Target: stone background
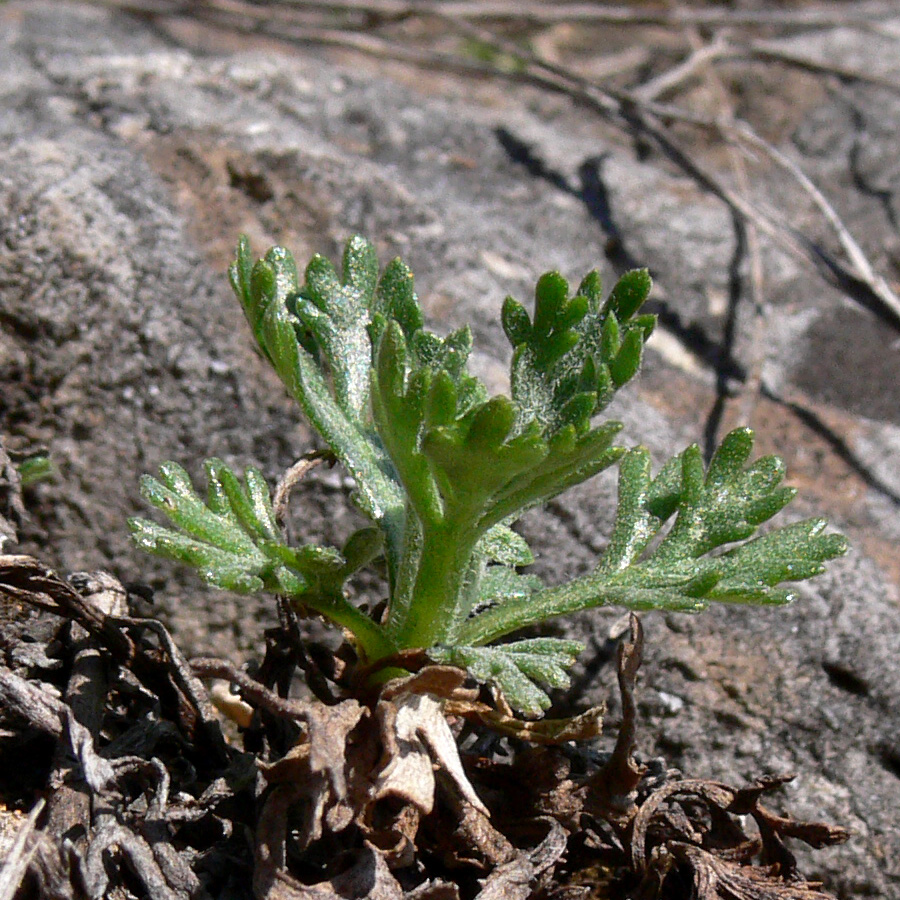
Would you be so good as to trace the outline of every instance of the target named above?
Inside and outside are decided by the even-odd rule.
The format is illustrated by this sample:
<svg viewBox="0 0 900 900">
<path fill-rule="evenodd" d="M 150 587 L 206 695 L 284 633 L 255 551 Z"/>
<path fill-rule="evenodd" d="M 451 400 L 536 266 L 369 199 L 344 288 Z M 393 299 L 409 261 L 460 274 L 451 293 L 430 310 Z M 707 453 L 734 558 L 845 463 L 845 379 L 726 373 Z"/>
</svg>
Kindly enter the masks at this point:
<svg viewBox="0 0 900 900">
<path fill-rule="evenodd" d="M 690 773 L 742 782 L 765 772 L 797 772 L 785 800 L 792 811 L 852 827 L 852 843 L 805 859 L 805 875 L 820 878 L 840 897 L 900 898 L 900 564 L 896 548 L 900 530 L 900 317 L 872 304 L 872 292 L 857 280 L 824 275 L 790 248 L 792 240 L 850 268 L 845 251 L 797 181 L 762 153 L 736 154 L 718 135 L 682 124 L 668 131 L 695 160 L 794 231 L 741 230 L 727 205 L 650 140 L 567 95 L 495 73 L 479 76 L 317 42 L 286 40 L 204 14 L 201 2 L 193 15 L 139 15 L 104 5 L 10 1 L 0 5 L 0 426 L 13 449 L 48 448 L 58 475 L 28 493 L 30 519 L 21 548 L 66 571 L 103 568 L 156 588 L 156 609 L 188 651 L 252 658 L 273 615 L 268 601 L 219 594 L 131 549 L 123 521 L 140 509 L 136 479 L 166 458 L 178 459 L 196 475 L 205 456 L 261 466 L 272 480 L 310 445 L 310 436 L 275 378 L 257 356 L 223 274 L 239 232 L 247 232 L 257 253 L 282 242 L 302 261 L 317 250 L 336 257 L 346 236 L 358 230 L 374 240 L 384 261 L 399 253 L 412 265 L 427 314 L 439 330 L 472 323 L 478 372 L 500 390 L 507 356 L 497 312 L 506 292 L 525 300 L 540 272 L 557 267 L 573 281 L 597 266 L 608 280 L 629 263 L 651 266 L 661 320 L 640 383 L 616 403 L 626 441 L 647 443 L 658 458 L 744 421 L 759 429 L 759 450 L 783 455 L 801 495 L 788 515 L 823 513 L 852 540 L 853 550 L 786 610 L 714 609 L 698 617 L 647 615 L 648 651 L 641 684 L 642 747 Z M 666 24 L 480 23 L 612 88 L 633 89 L 673 70 L 697 45 L 728 37 L 744 50 L 696 72 L 656 99 L 696 113 L 744 119 L 806 173 L 825 194 L 889 288 L 899 281 L 900 16 L 887 11 L 869 28 L 854 20 L 878 8 L 867 3 L 771 4 L 771 9 L 820 16 L 808 27 L 733 25 L 730 29 Z M 612 479 L 602 477 L 523 522 L 540 553 L 536 570 L 552 581 L 583 571 L 601 546 L 612 515 Z M 508 68 L 510 58 L 441 21 L 415 17 L 348 34 L 390 40 L 432 62 L 440 52 Z M 622 613 L 610 610 L 555 626 L 590 643 L 566 707 L 599 701 L 611 693 L 610 638 Z M 346 483 L 320 469 L 295 498 L 297 529 L 334 542 L 353 527 Z M 727 9 L 759 13 L 765 4 L 737 3 Z"/>
</svg>

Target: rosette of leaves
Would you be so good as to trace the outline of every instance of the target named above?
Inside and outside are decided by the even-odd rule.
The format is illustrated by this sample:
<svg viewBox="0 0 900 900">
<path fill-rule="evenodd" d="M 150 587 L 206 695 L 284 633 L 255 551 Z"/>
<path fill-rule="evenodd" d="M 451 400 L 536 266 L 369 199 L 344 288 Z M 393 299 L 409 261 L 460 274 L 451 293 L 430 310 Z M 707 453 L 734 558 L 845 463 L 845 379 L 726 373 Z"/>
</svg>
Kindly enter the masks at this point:
<svg viewBox="0 0 900 900">
<path fill-rule="evenodd" d="M 275 520 L 268 488 L 260 472 L 249 467 L 242 481 L 218 459 L 206 462 L 207 490 L 202 498 L 182 468 L 170 462 L 142 481 L 143 497 L 169 518 L 172 528 L 138 518 L 129 523 L 140 548 L 192 565 L 207 582 L 235 591 L 273 591 L 347 629 L 363 662 L 370 666 L 406 650 L 420 649 L 435 661 L 464 666 L 475 679 L 498 686 L 515 710 L 537 716 L 550 705 L 546 688 L 566 686 L 568 670 L 581 648 L 577 642 L 547 638 L 508 641 L 513 632 L 561 615 L 600 606 L 696 611 L 712 602 L 786 604 L 794 596 L 784 583 L 812 577 L 847 546 L 817 518 L 757 533 L 793 497 L 778 457 L 751 460 L 753 434 L 746 428 L 728 434 L 706 467 L 696 445 L 671 458 L 654 476 L 647 449 L 616 446 L 620 422 L 597 420 L 616 392 L 636 375 L 656 317 L 639 312 L 652 286 L 647 270 L 628 271 L 603 298 L 600 277 L 591 272 L 573 293 L 563 276 L 553 271 L 538 279 L 532 313 L 511 297 L 502 306 L 502 326 L 512 347 L 509 396 L 494 396 L 466 369 L 473 339 L 467 327 L 442 336 L 426 330 L 409 268 L 396 259 L 380 273 L 373 244 L 356 235 L 346 245 L 341 272 L 317 254 L 301 278 L 290 252 L 276 247 L 255 263 L 242 237 L 229 277 L 259 346 L 309 421 L 356 483 L 355 502 L 368 521 L 343 547 L 287 546 Z M 565 584 L 548 586 L 521 570 L 534 560 L 529 546 L 511 527 L 523 513 L 611 466 L 619 466 L 619 498 L 615 526 L 592 571 Z M 344 585 L 358 569 L 381 558 L 390 582 L 386 611 L 376 621 L 350 602 Z"/>
</svg>

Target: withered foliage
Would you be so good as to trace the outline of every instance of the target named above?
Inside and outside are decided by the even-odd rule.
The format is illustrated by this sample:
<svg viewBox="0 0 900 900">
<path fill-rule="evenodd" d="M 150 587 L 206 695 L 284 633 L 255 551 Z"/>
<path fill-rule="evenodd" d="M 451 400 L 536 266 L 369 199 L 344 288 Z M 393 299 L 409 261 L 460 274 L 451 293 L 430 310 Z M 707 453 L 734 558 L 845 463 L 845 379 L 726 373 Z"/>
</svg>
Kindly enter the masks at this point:
<svg viewBox="0 0 900 900">
<path fill-rule="evenodd" d="M 787 779 L 767 779 L 744 789 L 649 769 L 634 762 L 634 685 L 641 654 L 641 628 L 633 619 L 631 640 L 619 648 L 619 679 L 624 714 L 614 749 L 604 755 L 585 748 L 599 730 L 598 710 L 565 722 L 523 722 L 483 700 L 456 669 L 432 666 L 388 683 L 377 697 L 348 697 L 342 663 L 298 642 L 295 624 L 284 609 L 285 625 L 269 634 L 268 653 L 255 677 L 217 659 L 186 661 L 158 621 L 128 616 L 128 592 L 108 574 L 62 579 L 28 556 L 0 556 L 0 590 L 7 613 L 2 624 L 0 747 L 6 760 L 1 783 L 8 802 L 27 810 L 0 871 L 0 898 L 148 897 L 153 898 L 250 897 L 266 900 L 425 900 L 626 897 L 743 900 L 818 900 L 828 895 L 799 877 L 785 837 L 823 847 L 846 839 L 843 829 L 778 817 L 760 800 Z M 246 726 L 229 742 L 206 685 L 218 678 L 217 704 Z M 321 696 L 305 701 L 286 696 L 295 668 L 304 671 Z M 756 824 L 746 831 L 738 816 Z"/>
<path fill-rule="evenodd" d="M 268 633 L 266 656 L 253 675 L 215 658 L 186 661 L 160 622 L 130 615 L 130 593 L 105 572 L 62 579 L 32 557 L 0 555 L 0 796 L 15 827 L 0 858 L 0 900 L 101 898 L 311 900 L 587 900 L 593 898 L 736 900 L 822 900 L 829 895 L 800 877 L 786 838 L 820 847 L 844 841 L 845 830 L 775 815 L 761 800 L 789 779 L 769 777 L 741 790 L 635 762 L 635 682 L 643 646 L 640 622 L 632 618 L 630 639 L 619 647 L 618 673 L 623 715 L 612 751 L 596 751 L 600 709 L 563 721 L 524 722 L 468 685 L 463 672 L 412 657 L 402 662 L 414 674 L 387 682 L 376 696 L 364 694 L 347 662 L 302 639 L 290 609 L 281 607 L 281 626 Z M 311 700 L 289 696 L 299 674 L 311 690 Z"/>
</svg>

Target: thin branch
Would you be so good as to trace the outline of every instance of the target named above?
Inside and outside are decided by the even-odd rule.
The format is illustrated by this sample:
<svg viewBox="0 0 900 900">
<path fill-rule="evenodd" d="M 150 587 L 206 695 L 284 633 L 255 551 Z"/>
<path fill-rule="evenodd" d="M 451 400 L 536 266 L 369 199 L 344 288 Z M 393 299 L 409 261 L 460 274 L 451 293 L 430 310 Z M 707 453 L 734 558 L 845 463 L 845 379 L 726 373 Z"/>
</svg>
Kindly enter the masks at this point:
<svg viewBox="0 0 900 900">
<path fill-rule="evenodd" d="M 728 129 L 765 153 L 796 180 L 808 195 L 835 232 L 842 247 L 855 268 L 860 279 L 866 282 L 897 318 L 900 323 L 900 300 L 881 276 L 877 274 L 862 249 L 845 226 L 833 207 L 814 183 L 797 165 L 780 151 L 757 135 L 747 123 L 736 121 L 728 125 Z"/>
<path fill-rule="evenodd" d="M 887 77 L 870 72 L 866 72 L 858 68 L 840 65 L 833 62 L 823 62 L 795 53 L 765 42 L 752 42 L 744 48 L 733 47 L 731 58 L 738 58 L 744 54 L 752 58 L 767 62 L 775 62 L 803 69 L 813 73 L 833 75 L 845 80 L 856 81 L 900 92 L 900 79 Z"/>
<path fill-rule="evenodd" d="M 214 658 L 201 657 L 192 659 L 190 664 L 195 677 L 203 679 L 221 679 L 237 686 L 241 691 L 246 701 L 275 715 L 279 715 L 298 721 L 305 721 L 310 715 L 309 704 L 296 700 L 281 697 L 258 681 L 226 661 Z"/>
<path fill-rule="evenodd" d="M 694 48 L 685 60 L 653 79 L 642 84 L 630 92 L 631 97 L 641 102 L 646 102 L 657 99 L 660 95 L 673 90 L 708 67 L 710 63 L 724 56 L 732 56 L 733 50 L 728 39 L 723 35 L 719 34 L 709 43 Z"/>
<path fill-rule="evenodd" d="M 874 25 L 888 12 L 883 5 L 873 4 L 837 16 L 820 8 L 787 14 L 773 11 L 739 14 L 724 10 L 671 9 L 649 11 L 578 4 L 539 7 L 479 2 L 422 2 L 414 5 L 396 0 L 349 0 L 331 5 L 307 0 L 298 3 L 257 5 L 238 0 L 208 0 L 202 3 L 170 5 L 165 9 L 222 25 L 215 16 L 228 19 L 228 25 L 239 31 L 266 34 L 281 39 L 349 49 L 377 57 L 480 76 L 500 77 L 564 94 L 621 126 L 644 134 L 703 187 L 718 196 L 729 208 L 831 279 L 837 285 L 867 305 L 886 309 L 892 322 L 900 327 L 900 302 L 883 278 L 878 275 L 823 197 L 805 176 L 799 181 L 835 229 L 855 271 L 849 271 L 822 248 L 779 217 L 765 212 L 745 195 L 729 187 L 715 173 L 705 168 L 671 135 L 663 122 L 680 121 L 721 130 L 728 127 L 719 121 L 678 108 L 646 101 L 639 92 L 607 90 L 562 66 L 556 65 L 473 23 L 482 19 L 515 19 L 519 21 L 613 21 L 696 26 L 754 24 L 771 26 L 838 27 Z M 422 50 L 366 32 L 303 26 L 295 13 L 326 7 L 334 12 L 363 12 L 379 18 L 427 14 L 519 60 L 522 69 L 502 70 L 489 63 L 428 49 Z M 141 1 L 112 6 L 153 14 L 160 4 L 142 5 Z M 866 79 L 865 74 L 843 69 L 839 75 Z M 700 55 L 716 58 L 719 49 Z M 702 58 L 689 64 L 693 67 L 703 62 Z"/>
<path fill-rule="evenodd" d="M 897 10 L 893 3 L 855 3 L 836 12 L 830 4 L 803 10 L 732 10 L 713 7 L 676 9 L 630 5 L 608 6 L 593 2 L 571 3 L 510 3 L 505 0 L 372 0 L 291 0 L 264 4 L 266 8 L 280 7 L 298 11 L 318 10 L 335 13 L 363 15 L 384 20 L 402 19 L 415 15 L 439 15 L 470 20 L 513 21 L 541 25 L 557 24 L 561 22 L 592 23 L 603 25 L 646 25 L 716 27 L 726 26 L 811 28 L 852 27 L 862 28 L 877 27 Z M 225 5 L 225 0 L 208 0 L 207 6 Z M 200 6 L 183 2 L 180 7 Z M 238 5 L 228 0 L 228 8 Z"/>
<path fill-rule="evenodd" d="M 285 472 L 275 489 L 273 496 L 273 506 L 276 519 L 279 525 L 283 527 L 287 512 L 287 508 L 291 491 L 310 471 L 333 457 L 329 454 L 318 451 L 311 451 L 296 462 Z"/>
<path fill-rule="evenodd" d="M 767 219 L 744 197 L 731 189 L 714 174 L 701 165 L 667 131 L 657 113 L 659 109 L 670 113 L 672 108 L 644 102 L 631 93 L 603 88 L 560 66 L 547 62 L 484 30 L 465 23 L 460 26 L 460 30 L 477 36 L 484 41 L 491 41 L 504 52 L 516 53 L 529 68 L 521 76 L 540 86 L 565 94 L 591 108 L 620 125 L 628 126 L 653 139 L 660 148 L 703 187 L 716 195 L 731 208 L 757 224 L 763 231 L 782 239 L 786 238 L 797 255 L 807 256 L 806 250 L 800 242 L 785 234 L 778 224 Z M 718 127 L 719 123 L 705 116 L 693 114 L 682 115 L 676 107 L 676 118 L 693 124 Z"/>
<path fill-rule="evenodd" d="M 819 75 L 831 75 L 844 80 L 872 85 L 900 93 L 900 79 L 876 74 L 855 67 L 840 65 L 834 62 L 824 62 L 783 49 L 771 42 L 753 42 L 743 44 L 720 35 L 714 41 L 695 50 L 681 63 L 631 91 L 629 95 L 643 102 L 648 102 L 673 89 L 693 76 L 710 62 L 731 62 L 743 60 L 765 62 L 775 62 Z"/>
<path fill-rule="evenodd" d="M 847 281 L 856 280 L 870 292 L 876 305 L 889 312 L 895 327 L 900 327 L 900 301 L 883 278 L 877 274 L 861 249 L 825 198 L 807 176 L 777 150 L 753 132 L 749 125 L 733 123 L 646 103 L 632 92 L 623 92 L 603 88 L 558 65 L 550 63 L 508 41 L 469 23 L 457 22 L 459 30 L 491 44 L 504 52 L 514 54 L 528 67 L 518 75 L 540 86 L 564 93 L 594 109 L 613 121 L 624 122 L 648 136 L 702 186 L 709 190 L 749 222 L 821 272 L 823 262 L 841 288 L 847 290 Z M 745 195 L 732 189 L 696 160 L 664 127 L 660 113 L 699 125 L 735 134 L 755 144 L 795 177 L 835 230 L 855 270 L 848 273 L 840 263 L 786 222 L 765 213 Z"/>
<path fill-rule="evenodd" d="M 75 719 L 69 706 L 51 694 L 50 690 L 31 683 L 4 666 L 0 666 L 0 706 L 18 714 L 40 731 L 66 741 L 81 765 L 84 778 L 93 790 L 101 791 L 115 778 L 111 764 L 96 753 L 93 739 L 89 731 Z"/>
<path fill-rule="evenodd" d="M 824 196 L 801 170 L 776 149 L 761 138 L 746 123 L 728 122 L 646 102 L 632 92 L 623 92 L 603 88 L 558 65 L 550 63 L 506 40 L 470 23 L 456 23 L 460 30 L 492 44 L 504 52 L 515 54 L 527 66 L 526 73 L 534 83 L 565 93 L 615 121 L 624 121 L 649 137 L 701 185 L 712 192 L 749 222 L 821 272 L 823 264 L 838 286 L 847 291 L 848 282 L 855 280 L 871 294 L 865 305 L 878 307 L 887 312 L 895 327 L 900 327 L 900 301 L 885 280 L 877 274 L 860 247 Z M 663 115 L 741 137 L 769 154 L 775 162 L 788 171 L 808 194 L 835 231 L 855 271 L 848 271 L 814 242 L 799 234 L 795 227 L 777 217 L 765 213 L 744 194 L 732 189 L 697 161 L 666 129 L 661 120 Z"/>
</svg>

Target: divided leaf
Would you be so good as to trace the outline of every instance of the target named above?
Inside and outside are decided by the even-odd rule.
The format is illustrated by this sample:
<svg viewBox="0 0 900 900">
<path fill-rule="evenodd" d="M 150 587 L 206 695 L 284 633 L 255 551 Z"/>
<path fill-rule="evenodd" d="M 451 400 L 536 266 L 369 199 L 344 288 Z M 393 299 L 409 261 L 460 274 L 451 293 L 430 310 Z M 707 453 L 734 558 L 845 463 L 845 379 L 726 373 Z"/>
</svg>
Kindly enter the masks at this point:
<svg viewBox="0 0 900 900">
<path fill-rule="evenodd" d="M 476 553 L 483 555 L 486 560 L 509 566 L 525 566 L 534 563 L 534 557 L 527 543 L 523 537 L 504 524 L 498 524 L 489 529 L 476 547 Z"/>
<path fill-rule="evenodd" d="M 426 430 L 422 439 L 422 451 L 431 465 L 445 504 L 448 517 L 478 522 L 496 493 L 512 482 L 514 478 L 530 471 L 548 456 L 548 446 L 534 426 L 518 434 L 513 433 L 516 411 L 514 404 L 506 397 L 496 396 L 476 406 L 459 418 Z M 501 521 L 506 516 L 500 515 L 495 520 Z"/>
<path fill-rule="evenodd" d="M 369 328 L 378 278 L 378 263 L 375 249 L 369 241 L 357 235 L 348 240 L 343 257 L 343 276 L 339 277 L 332 263 L 322 255 L 315 255 L 306 268 L 304 284 L 290 299 L 290 308 L 299 321 L 301 332 L 309 334 L 328 366 L 337 403 L 351 421 L 361 421 L 368 406 L 371 351 Z M 390 271 L 390 283 L 383 292 L 389 298 L 382 304 L 393 308 L 407 319 L 418 311 L 410 279 L 407 286 L 396 267 Z"/>
<path fill-rule="evenodd" d="M 377 346 L 381 334 L 387 322 L 393 320 L 398 323 L 407 339 L 423 329 L 424 318 L 414 291 L 413 274 L 406 264 L 399 259 L 394 259 L 386 268 L 378 283 L 373 302 L 369 330 L 372 346 Z"/>
<path fill-rule="evenodd" d="M 441 511 L 440 499 L 426 460 L 420 449 L 420 436 L 427 407 L 436 391 L 434 374 L 430 368 L 419 368 L 410 374 L 410 356 L 404 334 L 398 322 L 394 320 L 387 323 L 381 336 L 371 377 L 372 389 L 372 412 L 376 428 L 409 502 L 424 522 L 440 519 Z"/>
<path fill-rule="evenodd" d="M 458 621 L 460 622 L 487 609 L 512 601 L 525 601 L 534 593 L 543 587 L 539 577 L 529 574 L 519 574 L 514 568 L 502 565 L 487 565 L 486 560 L 480 558 L 475 564 L 458 612 Z"/>
<path fill-rule="evenodd" d="M 250 592 L 268 589 L 296 596 L 319 590 L 326 584 L 331 591 L 346 578 L 347 562 L 337 550 L 313 545 L 290 549 L 282 541 L 265 481 L 259 470 L 248 468 L 243 484 L 221 460 L 211 459 L 205 462 L 208 485 L 208 496 L 206 502 L 196 493 L 185 470 L 174 462 L 160 465 L 159 479 L 144 475 L 141 481 L 141 495 L 169 518 L 177 530 L 140 518 L 128 520 L 136 544 L 144 550 L 185 563 L 197 569 L 202 578 L 215 586 L 240 592 Z"/>
<path fill-rule="evenodd" d="M 541 582 L 536 576 L 519 574 L 515 569 L 506 566 L 492 565 L 487 567 L 480 581 L 478 603 L 486 605 L 496 605 L 511 599 L 525 599 L 542 586 Z"/>
<path fill-rule="evenodd" d="M 601 606 L 620 606 L 635 610 L 663 609 L 694 612 L 703 609 L 712 601 L 769 605 L 792 602 L 794 593 L 780 584 L 810 578 L 824 571 L 824 563 L 846 552 L 847 544 L 842 535 L 824 532 L 826 521 L 816 518 L 777 528 L 754 538 L 757 528 L 783 508 L 795 492 L 780 486 L 784 466 L 777 457 L 764 457 L 747 466 L 753 443 L 752 430 L 739 428 L 727 435 L 705 471 L 698 447 L 692 446 L 667 463 L 656 478 L 651 478 L 649 452 L 640 447 L 627 452 L 620 465 L 618 510 L 611 539 L 593 572 L 567 584 L 538 591 L 524 601 L 516 599 L 474 615 L 458 631 L 461 643 L 481 644 L 552 617 Z M 674 515 L 673 525 L 654 548 L 653 542 Z"/>
<path fill-rule="evenodd" d="M 465 668 L 477 682 L 497 686 L 512 709 L 529 716 L 540 716 L 552 704 L 548 695 L 539 685 L 555 688 L 566 688 L 570 682 L 567 672 L 585 646 L 579 642 L 552 638 L 536 638 L 491 647 L 435 646 L 428 651 L 429 657 L 436 661 Z"/>
<path fill-rule="evenodd" d="M 296 266 L 289 251 L 275 247 L 253 265 L 247 238 L 240 238 L 236 259 L 229 270 L 230 278 L 258 344 L 293 397 L 297 400 L 309 421 L 356 480 L 360 508 L 383 528 L 392 547 L 399 541 L 397 520 L 402 516 L 403 498 L 398 485 L 390 477 L 382 446 L 371 437 L 358 415 L 368 404 L 371 351 L 367 331 L 369 302 L 375 288 L 374 249 L 364 238 L 351 239 L 344 256 L 344 282 L 339 281 L 333 267 L 319 256 L 307 268 L 306 294 L 301 297 Z M 341 336 L 339 322 L 348 322 L 346 339 Z M 294 314 L 300 304 L 303 320 Z M 383 302 L 401 306 L 400 299 Z M 346 310 L 340 309 L 343 300 L 349 304 Z M 392 297 L 398 291 L 385 289 Z"/>
<path fill-rule="evenodd" d="M 606 604 L 639 609 L 698 610 L 711 601 L 782 604 L 793 597 L 781 584 L 814 576 L 847 545 L 816 518 L 758 534 L 758 528 L 788 504 L 795 492 L 783 486 L 784 466 L 775 456 L 750 462 L 753 433 L 742 428 L 726 436 L 707 468 L 696 445 L 673 457 L 654 478 L 647 450 L 614 446 L 620 423 L 592 421 L 637 371 L 656 318 L 639 312 L 652 286 L 646 269 L 624 274 L 604 302 L 599 274 L 591 272 L 570 298 L 568 282 L 557 272 L 543 274 L 536 287 L 533 314 L 511 297 L 503 303 L 502 326 L 512 346 L 511 396 L 488 397 L 486 387 L 466 370 L 473 338 L 467 327 L 442 337 L 427 331 L 408 266 L 395 259 L 380 276 L 373 244 L 356 235 L 346 245 L 341 273 L 324 257 L 314 256 L 301 280 L 290 252 L 275 247 L 254 264 L 244 237 L 229 275 L 255 339 L 313 426 L 356 482 L 356 501 L 373 525 L 355 533 L 343 549 L 286 546 L 282 539 L 262 474 L 249 468 L 242 483 L 220 460 L 207 461 L 208 497 L 200 499 L 183 469 L 170 462 L 142 481 L 143 497 L 167 515 L 173 528 L 137 518 L 129 523 L 139 547 L 193 565 L 208 582 L 239 591 L 271 590 L 288 595 L 353 632 L 361 658 L 373 662 L 402 650 L 432 647 L 432 659 L 466 667 L 477 680 L 497 686 L 517 710 L 538 716 L 549 703 L 544 687 L 564 686 L 580 644 L 541 638 L 489 648 L 487 642 L 558 615 Z M 548 589 L 516 569 L 534 562 L 528 546 L 510 527 L 524 512 L 619 462 L 619 502 L 611 540 L 591 574 Z M 391 593 L 384 620 L 372 620 L 343 597 L 343 584 L 354 571 L 384 554 Z"/>
<path fill-rule="evenodd" d="M 612 442 L 621 429 L 621 423 L 609 421 L 576 438 L 574 426 L 567 425 L 550 442 L 542 458 L 516 477 L 511 479 L 495 494 L 481 521 L 491 524 L 508 519 L 516 519 L 526 510 L 546 502 L 571 487 L 584 481 L 614 464 L 625 452 L 624 448 L 613 446 Z"/>
<path fill-rule="evenodd" d="M 644 449 L 631 450 L 620 469 L 620 505 L 611 541 L 595 573 L 611 582 L 659 592 L 661 602 L 679 606 L 694 600 L 700 606 L 711 600 L 782 605 L 793 599 L 793 592 L 776 586 L 783 582 L 807 579 L 824 571 L 824 562 L 846 552 L 846 541 L 838 534 L 824 534 L 825 521 L 813 519 L 782 527 L 750 540 L 760 526 L 786 506 L 795 494 L 794 489 L 783 487 L 784 463 L 775 456 L 763 457 L 748 465 L 753 443 L 753 432 L 745 428 L 727 434 L 705 472 L 699 448 L 691 446 L 668 464 L 656 479 L 650 480 L 648 455 Z M 642 559 L 646 546 L 674 513 L 676 521 L 657 547 Z M 712 551 L 742 541 L 746 543 L 712 556 Z"/>
<path fill-rule="evenodd" d="M 576 295 L 570 299 L 568 282 L 556 272 L 546 273 L 537 283 L 533 320 L 515 299 L 507 297 L 503 307 L 502 320 L 505 332 L 514 350 L 511 368 L 512 396 L 519 409 L 518 428 L 537 421 L 544 436 L 552 437 L 570 425 L 580 437 L 590 428 L 590 419 L 608 405 L 616 390 L 632 378 L 640 366 L 643 345 L 655 326 L 655 315 L 634 315 L 649 295 L 651 280 L 647 270 L 635 270 L 622 275 L 605 304 L 601 304 L 601 282 L 597 272 L 590 273 L 582 282 Z"/>
</svg>

